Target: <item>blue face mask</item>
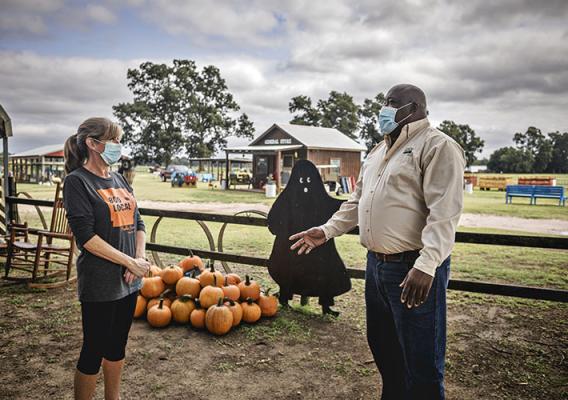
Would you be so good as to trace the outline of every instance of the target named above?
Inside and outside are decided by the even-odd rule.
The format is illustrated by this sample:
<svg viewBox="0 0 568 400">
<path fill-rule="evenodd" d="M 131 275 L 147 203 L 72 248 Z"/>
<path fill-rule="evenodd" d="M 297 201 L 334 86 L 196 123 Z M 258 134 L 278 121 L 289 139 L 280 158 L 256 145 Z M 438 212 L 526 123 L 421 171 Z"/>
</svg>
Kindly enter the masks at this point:
<svg viewBox="0 0 568 400">
<path fill-rule="evenodd" d="M 103 152 L 99 153 L 101 157 L 106 164 L 110 166 L 110 165 L 114 164 L 120 160 L 122 153 L 122 146 L 120 143 L 108 142 L 102 142 L 96 139 L 92 139 L 100 143 L 105 143 L 105 148 Z"/>
<path fill-rule="evenodd" d="M 399 125 L 402 122 L 408 118 L 412 115 L 412 113 L 400 121 L 398 122 L 395 121 L 396 113 L 400 110 L 408 106 L 414 104 L 411 102 L 397 109 L 397 108 L 386 106 L 382 107 L 378 116 L 379 126 L 382 134 L 389 134 L 395 130 Z"/>
</svg>

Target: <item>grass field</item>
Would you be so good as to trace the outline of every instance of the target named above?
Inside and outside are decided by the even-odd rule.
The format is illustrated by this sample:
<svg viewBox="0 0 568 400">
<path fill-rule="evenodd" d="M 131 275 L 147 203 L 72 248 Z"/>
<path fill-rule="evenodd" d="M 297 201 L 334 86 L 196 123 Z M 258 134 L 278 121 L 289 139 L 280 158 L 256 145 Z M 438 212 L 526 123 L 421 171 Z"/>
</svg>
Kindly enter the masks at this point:
<svg viewBox="0 0 568 400">
<path fill-rule="evenodd" d="M 263 193 L 243 191 L 211 189 L 204 183 L 199 183 L 197 188 L 191 189 L 185 187 L 181 188 L 172 188 L 169 183 L 163 183 L 157 177 L 145 172 L 137 172 L 134 182 L 135 193 L 138 200 L 164 201 L 175 202 L 196 202 L 245 203 L 270 205 L 275 201 L 265 197 Z M 469 213 L 541 219 L 557 219 L 568 220 L 568 207 L 559 207 L 557 201 L 547 199 L 539 200 L 539 204 L 535 206 L 528 205 L 528 200 L 516 198 L 513 204 L 505 204 L 505 192 L 493 191 L 483 191 L 475 190 L 473 194 L 464 194 L 464 212 Z M 18 184 L 18 191 L 27 192 L 35 198 L 42 199 L 53 199 L 54 187 L 34 184 Z M 341 196 L 345 199 L 349 196 Z"/>
<path fill-rule="evenodd" d="M 527 249 L 499 246 L 462 244 L 457 243 L 453 255 L 452 276 L 456 278 L 560 288 L 568 290 L 568 252 L 538 249 Z M 144 172 L 138 172 L 134 182 L 137 199 L 143 200 L 190 202 L 208 202 L 266 204 L 270 205 L 274 199 L 268 199 L 261 193 L 238 191 L 210 190 L 206 184 L 200 183 L 197 189 L 172 188 L 169 183 L 161 183 L 157 177 Z M 465 212 L 531 218 L 549 218 L 568 219 L 568 208 L 549 205 L 532 206 L 520 204 L 505 205 L 503 192 L 475 191 L 473 195 L 465 195 Z M 266 228 L 247 226 L 231 225 L 226 228 L 223 251 L 233 253 L 267 258 L 270 254 L 273 238 Z M 156 242 L 160 243 L 199 249 L 208 249 L 208 242 L 197 222 L 166 218 L 161 222 Z M 365 262 L 365 251 L 358 243 L 358 237 L 347 235 L 336 240 L 338 250 L 348 266 L 363 268 Z M 20 184 L 18 190 L 28 192 L 35 198 L 52 198 L 54 187 Z M 29 206 L 20 206 L 20 211 L 25 213 L 31 226 L 39 226 L 39 220 L 34 209 Z M 525 234 L 521 232 L 507 232 L 502 230 L 481 228 L 462 229 L 462 231 L 493 233 Z M 207 223 L 216 241 L 222 224 Z M 156 218 L 145 217 L 149 233 Z M 167 261 L 175 261 L 172 257 L 161 255 Z M 527 202 L 521 199 L 517 202 Z M 49 210 L 44 210 L 48 215 Z"/>
</svg>

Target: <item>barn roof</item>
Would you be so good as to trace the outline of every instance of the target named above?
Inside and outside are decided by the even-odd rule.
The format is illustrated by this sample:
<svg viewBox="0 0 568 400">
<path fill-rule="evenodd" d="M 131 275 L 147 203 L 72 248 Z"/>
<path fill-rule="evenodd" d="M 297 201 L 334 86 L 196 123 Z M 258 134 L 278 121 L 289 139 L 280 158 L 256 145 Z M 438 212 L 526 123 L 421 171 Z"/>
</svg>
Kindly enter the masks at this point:
<svg viewBox="0 0 568 400">
<path fill-rule="evenodd" d="M 15 157 L 24 157 L 43 156 L 54 153 L 63 153 L 63 145 L 59 144 L 55 145 L 48 145 L 35 148 L 11 155 L 10 154 L 10 158 Z M 53 156 L 59 156 L 58 154 Z"/>
<path fill-rule="evenodd" d="M 366 147 L 358 143 L 336 129 L 284 123 L 275 123 L 257 138 L 248 145 L 253 146 L 258 143 L 275 128 L 278 127 L 304 145 L 311 149 L 322 149 L 358 151 L 365 151 Z"/>
</svg>

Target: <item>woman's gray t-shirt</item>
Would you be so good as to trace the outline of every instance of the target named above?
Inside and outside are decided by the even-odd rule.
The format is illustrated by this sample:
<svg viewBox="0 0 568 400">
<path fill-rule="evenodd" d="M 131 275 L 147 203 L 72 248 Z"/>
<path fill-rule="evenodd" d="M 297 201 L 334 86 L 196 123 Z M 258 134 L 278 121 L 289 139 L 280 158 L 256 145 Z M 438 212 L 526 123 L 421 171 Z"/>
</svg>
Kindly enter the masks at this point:
<svg viewBox="0 0 568 400">
<path fill-rule="evenodd" d="M 94 174 L 84 168 L 78 168 L 65 177 L 63 198 L 69 224 L 81 252 L 77 260 L 78 292 L 80 301 L 95 302 L 118 300 L 140 289 L 142 279 L 137 279 L 130 285 L 125 282 L 123 275 L 126 269 L 122 266 L 99 257 L 89 252 L 82 246 L 96 234 L 116 249 L 132 257 L 136 255 L 136 232 L 145 228 L 137 207 L 132 188 L 122 175 L 112 171 L 109 178 L 104 178 Z"/>
</svg>

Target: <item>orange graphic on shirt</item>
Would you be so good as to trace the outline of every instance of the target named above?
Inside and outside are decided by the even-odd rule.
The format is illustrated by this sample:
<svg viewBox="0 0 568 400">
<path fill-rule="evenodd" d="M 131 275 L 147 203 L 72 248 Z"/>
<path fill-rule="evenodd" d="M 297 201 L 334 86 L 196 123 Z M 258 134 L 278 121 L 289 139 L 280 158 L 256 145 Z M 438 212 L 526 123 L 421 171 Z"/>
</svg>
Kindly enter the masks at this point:
<svg viewBox="0 0 568 400">
<path fill-rule="evenodd" d="M 111 188 L 107 189 L 102 189 L 96 190 L 109 207 L 110 214 L 113 227 L 128 227 L 134 225 L 134 214 L 136 206 L 136 202 L 132 194 L 128 190 L 121 188 Z"/>
</svg>

